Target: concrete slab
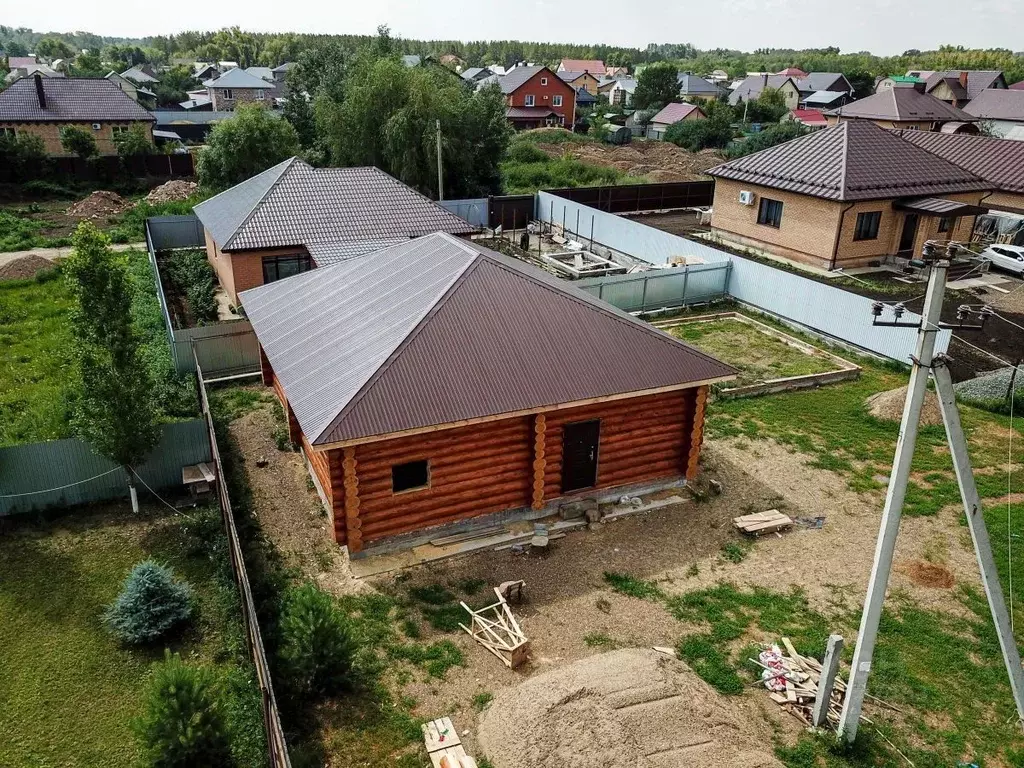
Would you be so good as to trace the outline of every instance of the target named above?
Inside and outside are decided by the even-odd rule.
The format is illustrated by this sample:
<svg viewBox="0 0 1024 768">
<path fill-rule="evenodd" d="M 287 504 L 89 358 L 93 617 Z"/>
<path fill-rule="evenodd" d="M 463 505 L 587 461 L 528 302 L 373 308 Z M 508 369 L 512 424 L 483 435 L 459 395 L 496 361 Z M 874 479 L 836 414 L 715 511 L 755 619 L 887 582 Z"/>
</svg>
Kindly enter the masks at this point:
<svg viewBox="0 0 1024 768">
<path fill-rule="evenodd" d="M 965 290 L 971 288 L 985 288 L 1008 293 L 1009 290 L 1000 286 L 1012 284 L 1014 281 L 1001 275 L 990 273 L 980 275 L 960 280 L 955 280 L 947 283 L 947 288 L 954 290 Z"/>
</svg>

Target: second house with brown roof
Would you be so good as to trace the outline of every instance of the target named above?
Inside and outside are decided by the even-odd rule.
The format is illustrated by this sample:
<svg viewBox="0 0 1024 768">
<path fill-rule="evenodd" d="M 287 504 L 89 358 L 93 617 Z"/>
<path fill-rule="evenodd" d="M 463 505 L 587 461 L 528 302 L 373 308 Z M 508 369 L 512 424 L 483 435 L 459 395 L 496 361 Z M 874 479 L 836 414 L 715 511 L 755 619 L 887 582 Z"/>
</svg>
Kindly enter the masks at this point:
<svg viewBox="0 0 1024 768">
<path fill-rule="evenodd" d="M 976 215 L 986 212 L 984 200 L 995 184 L 868 121 L 852 120 L 723 164 L 708 171 L 716 179 L 711 228 L 723 241 L 826 269 L 867 265 L 891 257 L 911 258 L 920 254 L 925 240 L 969 240 Z"/>
<path fill-rule="evenodd" d="M 499 79 L 499 84 L 508 106 L 506 117 L 515 129 L 528 129 L 552 126 L 563 126 L 571 129 L 575 119 L 576 90 L 556 73 L 544 66 L 520 66 L 512 69 Z"/>
</svg>

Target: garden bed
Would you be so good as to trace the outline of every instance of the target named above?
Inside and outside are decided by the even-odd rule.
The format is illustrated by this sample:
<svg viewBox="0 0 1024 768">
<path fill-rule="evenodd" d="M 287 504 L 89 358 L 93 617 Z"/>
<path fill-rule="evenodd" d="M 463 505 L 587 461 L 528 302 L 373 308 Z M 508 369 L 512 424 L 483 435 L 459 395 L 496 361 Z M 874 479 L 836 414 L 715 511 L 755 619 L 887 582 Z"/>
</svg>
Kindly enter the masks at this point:
<svg viewBox="0 0 1024 768">
<path fill-rule="evenodd" d="M 739 313 L 727 312 L 689 318 L 683 321 L 675 319 L 654 324 L 672 335 L 738 368 L 738 379 L 717 390 L 721 397 L 751 396 L 818 386 L 857 378 L 860 374 L 860 367 L 836 355 Z"/>
</svg>

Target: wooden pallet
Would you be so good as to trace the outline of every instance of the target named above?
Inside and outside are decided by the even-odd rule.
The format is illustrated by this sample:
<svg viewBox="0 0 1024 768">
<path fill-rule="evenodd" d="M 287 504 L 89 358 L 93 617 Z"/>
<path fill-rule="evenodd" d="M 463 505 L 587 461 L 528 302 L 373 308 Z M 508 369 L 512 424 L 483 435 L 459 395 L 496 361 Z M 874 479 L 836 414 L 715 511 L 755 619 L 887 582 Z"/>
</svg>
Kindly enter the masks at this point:
<svg viewBox="0 0 1024 768">
<path fill-rule="evenodd" d="M 766 533 L 772 533 L 793 527 L 793 519 L 775 509 L 765 511 L 765 512 L 750 514 L 734 518 L 734 525 L 740 532 L 757 537 Z"/>
<path fill-rule="evenodd" d="M 467 755 L 456 730 L 450 718 L 446 717 L 422 724 L 421 728 L 424 738 L 425 746 L 431 761 L 433 768 L 477 768 L 477 764 L 473 758 Z"/>
<path fill-rule="evenodd" d="M 470 626 L 459 624 L 473 638 L 501 660 L 508 668 L 515 669 L 527 660 L 529 653 L 529 640 L 519 626 L 505 598 L 501 593 L 499 588 L 493 588 L 498 601 L 475 612 L 464 601 L 460 604 L 470 614 Z"/>
</svg>

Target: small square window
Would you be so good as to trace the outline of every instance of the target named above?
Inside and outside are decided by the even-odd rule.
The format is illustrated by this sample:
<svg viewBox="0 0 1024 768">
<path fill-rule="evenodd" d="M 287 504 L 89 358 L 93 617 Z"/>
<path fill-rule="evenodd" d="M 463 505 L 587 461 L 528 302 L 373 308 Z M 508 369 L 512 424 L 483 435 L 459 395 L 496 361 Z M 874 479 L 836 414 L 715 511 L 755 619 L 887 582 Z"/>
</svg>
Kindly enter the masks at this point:
<svg viewBox="0 0 1024 768">
<path fill-rule="evenodd" d="M 534 95 L 528 94 L 524 98 L 524 105 L 527 107 L 533 107 L 535 104 L 535 99 Z"/>
<path fill-rule="evenodd" d="M 546 86 L 548 83 L 548 78 L 544 77 L 542 77 L 540 82 L 542 86 Z"/>
<path fill-rule="evenodd" d="M 392 489 L 394 493 L 428 488 L 430 483 L 429 460 L 418 460 L 392 466 Z"/>
<path fill-rule="evenodd" d="M 264 90 L 262 89 L 256 89 L 255 92 L 255 99 L 258 100 L 263 100 L 264 96 Z"/>
<path fill-rule="evenodd" d="M 880 225 L 881 211 L 873 211 L 871 212 L 864 212 L 857 215 L 854 237 L 854 241 L 877 239 Z"/>
<path fill-rule="evenodd" d="M 957 217 L 942 217 L 939 221 L 938 228 L 938 232 L 945 233 L 952 231 L 957 225 Z"/>
<path fill-rule="evenodd" d="M 17 129 L 10 127 L 4 127 L 0 129 L 0 136 L 11 139 L 15 139 L 17 136 Z"/>
<path fill-rule="evenodd" d="M 561 107 L 563 103 L 563 97 L 560 95 L 556 95 L 552 97 L 552 106 L 557 107 Z"/>
<path fill-rule="evenodd" d="M 760 202 L 757 220 L 758 224 L 770 226 L 776 228 L 780 228 L 783 208 L 783 202 L 762 197 Z"/>
<path fill-rule="evenodd" d="M 232 100 L 233 98 L 233 91 L 230 89 L 224 89 L 223 93 L 223 97 L 227 100 Z"/>
</svg>

